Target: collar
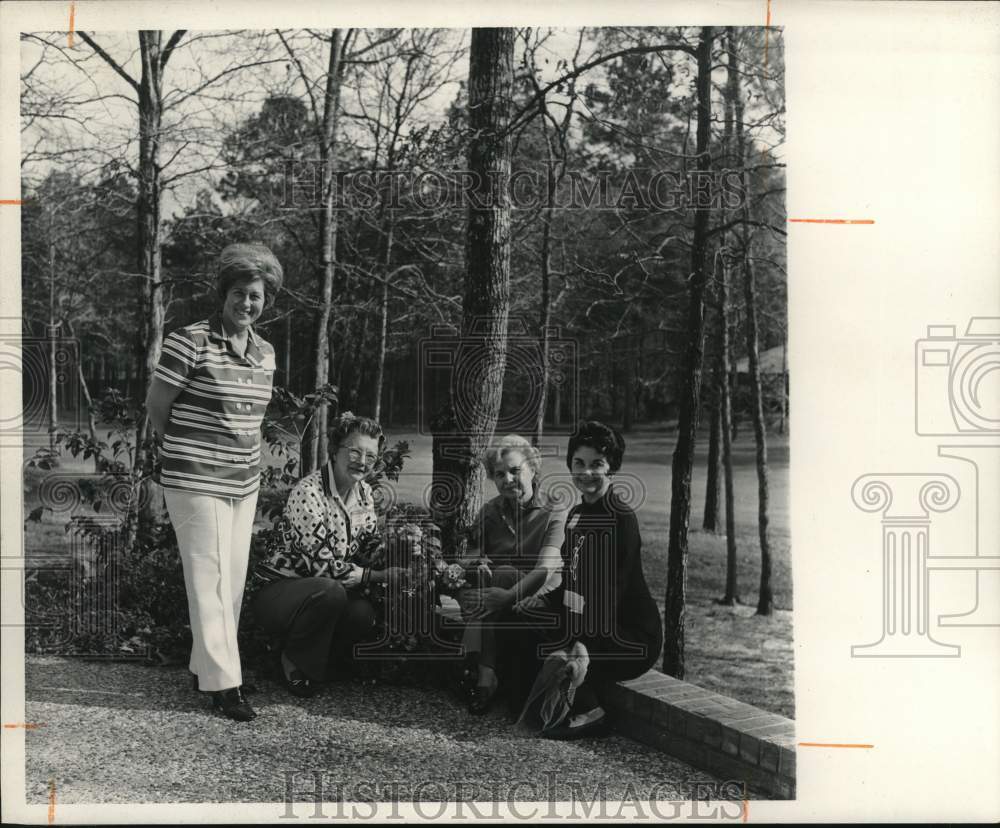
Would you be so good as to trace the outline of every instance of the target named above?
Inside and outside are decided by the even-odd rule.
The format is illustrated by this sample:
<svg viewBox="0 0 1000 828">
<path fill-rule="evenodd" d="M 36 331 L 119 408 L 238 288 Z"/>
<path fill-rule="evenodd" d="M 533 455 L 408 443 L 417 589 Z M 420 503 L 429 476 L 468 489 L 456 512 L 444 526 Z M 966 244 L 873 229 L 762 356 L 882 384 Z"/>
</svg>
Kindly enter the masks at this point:
<svg viewBox="0 0 1000 828">
<path fill-rule="evenodd" d="M 512 505 L 508 505 L 509 502 L 501 494 L 500 499 L 500 506 L 501 510 L 513 514 L 526 512 L 541 508 L 546 505 L 539 488 L 535 486 L 531 497 L 528 502 L 523 504 L 519 502 Z"/>
<path fill-rule="evenodd" d="M 334 476 L 332 460 L 328 460 L 321 470 L 321 476 L 324 492 L 328 498 L 335 498 L 346 506 L 346 502 L 340 496 L 334 484 Z M 354 484 L 353 491 L 358 502 L 363 505 L 367 506 L 369 486 L 362 480 Z"/>
<path fill-rule="evenodd" d="M 248 338 L 245 358 L 253 365 L 259 367 L 264 359 L 260 349 L 260 343 L 252 325 L 248 329 Z M 226 336 L 223 324 L 221 312 L 217 311 L 208 319 L 210 339 L 225 343 L 226 347 L 231 349 L 230 339 Z"/>
<path fill-rule="evenodd" d="M 581 497 L 578 504 L 580 509 L 595 511 L 595 510 L 604 511 L 616 511 L 616 507 L 611 502 L 617 498 L 613 479 L 604 494 L 596 501 L 589 503 Z"/>
</svg>

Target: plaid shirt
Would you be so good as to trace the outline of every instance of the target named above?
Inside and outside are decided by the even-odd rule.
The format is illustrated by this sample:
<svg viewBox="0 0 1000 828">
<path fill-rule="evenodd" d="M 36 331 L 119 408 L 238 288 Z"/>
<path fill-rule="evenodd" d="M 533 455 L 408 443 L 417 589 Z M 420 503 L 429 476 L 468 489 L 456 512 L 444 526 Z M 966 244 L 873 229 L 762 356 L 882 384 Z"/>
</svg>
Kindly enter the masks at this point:
<svg viewBox="0 0 1000 828">
<path fill-rule="evenodd" d="M 271 397 L 275 360 L 274 348 L 250 328 L 244 357 L 238 356 L 224 334 L 220 313 L 209 319 L 175 330 L 164 340 L 160 360 L 154 376 L 182 390 L 172 405 L 160 452 L 161 468 L 160 484 L 167 488 L 223 497 L 242 498 L 258 490 L 262 420 Z"/>
</svg>

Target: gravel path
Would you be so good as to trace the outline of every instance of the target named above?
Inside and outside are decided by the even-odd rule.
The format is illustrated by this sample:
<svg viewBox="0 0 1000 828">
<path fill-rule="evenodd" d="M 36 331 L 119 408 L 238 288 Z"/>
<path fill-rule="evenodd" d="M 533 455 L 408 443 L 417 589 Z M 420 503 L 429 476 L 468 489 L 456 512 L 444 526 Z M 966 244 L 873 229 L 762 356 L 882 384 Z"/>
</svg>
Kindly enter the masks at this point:
<svg viewBox="0 0 1000 828">
<path fill-rule="evenodd" d="M 100 663 L 67 658 L 30 656 L 26 660 L 26 720 L 41 725 L 26 732 L 27 800 L 39 803 L 47 801 L 50 780 L 54 780 L 61 803 L 191 802 L 285 802 L 288 774 L 297 773 L 294 790 L 309 789 L 315 782 L 310 772 L 321 772 L 325 798 L 330 801 L 439 801 L 443 799 L 539 801 L 598 796 L 603 799 L 689 799 L 693 785 L 721 781 L 655 750 L 619 736 L 564 744 L 516 733 L 500 711 L 477 720 L 446 695 L 421 689 L 346 682 L 326 688 L 312 700 L 297 700 L 272 682 L 261 681 L 253 702 L 259 718 L 251 724 L 237 724 L 211 711 L 207 698 L 190 691 L 188 671 L 124 663 Z"/>
</svg>

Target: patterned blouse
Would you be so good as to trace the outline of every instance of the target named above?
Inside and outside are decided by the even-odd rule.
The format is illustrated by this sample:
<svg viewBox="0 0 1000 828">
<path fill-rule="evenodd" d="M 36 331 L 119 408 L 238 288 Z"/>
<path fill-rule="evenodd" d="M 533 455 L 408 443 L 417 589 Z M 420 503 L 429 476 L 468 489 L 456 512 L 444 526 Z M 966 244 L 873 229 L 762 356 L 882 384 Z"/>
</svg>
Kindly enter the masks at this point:
<svg viewBox="0 0 1000 828">
<path fill-rule="evenodd" d="M 284 547 L 272 553 L 269 558 L 256 567 L 255 574 L 263 581 L 300 577 L 338 577 L 349 569 L 350 562 L 363 567 L 371 565 L 380 545 L 375 508 L 371 487 L 363 481 L 356 483 L 346 502 L 339 495 L 334 484 L 332 462 L 301 479 L 290 493 L 283 515 Z"/>
</svg>

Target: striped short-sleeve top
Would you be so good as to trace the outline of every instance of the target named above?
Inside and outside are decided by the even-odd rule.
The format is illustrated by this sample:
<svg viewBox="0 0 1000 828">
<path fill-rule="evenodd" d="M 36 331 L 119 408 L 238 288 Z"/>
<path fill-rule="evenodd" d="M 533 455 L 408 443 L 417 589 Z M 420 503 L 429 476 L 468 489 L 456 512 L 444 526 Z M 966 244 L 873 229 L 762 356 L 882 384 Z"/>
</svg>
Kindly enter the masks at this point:
<svg viewBox="0 0 1000 828">
<path fill-rule="evenodd" d="M 161 448 L 161 485 L 167 488 L 222 497 L 241 498 L 254 493 L 259 488 L 259 475 L 262 419 L 271 397 L 275 362 L 274 348 L 250 328 L 244 356 L 238 355 L 224 334 L 220 313 L 209 319 L 175 330 L 164 340 L 160 360 L 154 376 L 181 389 L 172 406 Z"/>
</svg>

